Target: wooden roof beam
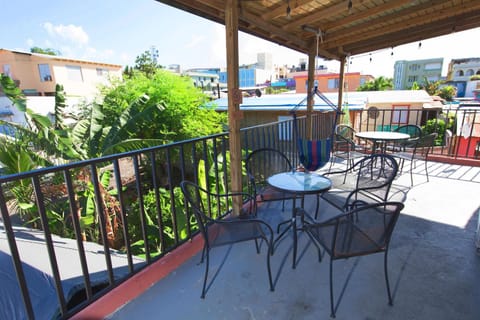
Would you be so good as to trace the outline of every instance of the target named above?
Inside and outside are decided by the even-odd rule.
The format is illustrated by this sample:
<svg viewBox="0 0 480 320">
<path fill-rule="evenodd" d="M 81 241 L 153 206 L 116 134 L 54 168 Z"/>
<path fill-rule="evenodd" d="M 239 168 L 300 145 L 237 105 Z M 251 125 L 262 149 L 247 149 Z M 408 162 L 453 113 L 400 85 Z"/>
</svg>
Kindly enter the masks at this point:
<svg viewBox="0 0 480 320">
<path fill-rule="evenodd" d="M 313 2 L 313 0 L 297 0 L 293 1 L 293 0 L 289 3 L 283 1 L 274 8 L 272 8 L 260 16 L 264 20 L 271 20 L 282 16 L 286 16 L 287 7 L 289 4 L 291 11 L 290 15 L 291 13 L 292 17 L 295 13 L 295 10 L 300 7 L 311 2 Z"/>
<path fill-rule="evenodd" d="M 386 36 L 385 33 L 386 26 L 384 18 L 378 18 L 375 23 L 370 22 L 366 22 L 361 26 L 359 25 L 342 30 L 342 32 L 337 32 L 333 34 L 327 34 L 324 40 L 324 49 L 327 49 L 340 46 L 341 45 L 345 45 L 353 39 L 357 42 L 366 40 L 379 36 Z M 408 25 L 420 27 L 427 24 L 424 22 L 432 23 L 452 16 L 451 8 L 443 8 L 445 9 L 435 11 L 435 14 L 431 14 L 427 13 L 408 20 Z M 455 14 L 461 14 L 470 12 L 473 9 L 480 9 L 480 2 L 472 1 L 468 9 L 462 6 L 462 8 L 456 10 Z M 390 24 L 387 26 L 390 33 L 399 31 L 405 28 L 405 25 L 399 24 L 393 19 L 389 19 Z M 459 18 L 451 17 L 457 19 Z"/>
</svg>

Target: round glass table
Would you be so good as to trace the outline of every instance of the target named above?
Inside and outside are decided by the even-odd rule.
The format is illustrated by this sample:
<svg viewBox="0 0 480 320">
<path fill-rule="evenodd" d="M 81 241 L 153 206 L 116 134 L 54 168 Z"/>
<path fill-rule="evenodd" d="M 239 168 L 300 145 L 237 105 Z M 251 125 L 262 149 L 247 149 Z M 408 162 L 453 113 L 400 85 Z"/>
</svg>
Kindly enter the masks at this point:
<svg viewBox="0 0 480 320">
<path fill-rule="evenodd" d="M 319 174 L 311 172 L 290 171 L 292 172 L 284 172 L 273 175 L 267 179 L 267 183 L 274 188 L 284 192 L 292 193 L 296 195 L 293 199 L 292 215 L 291 219 L 281 222 L 277 228 L 284 224 L 288 224 L 286 229 L 275 239 L 275 243 L 283 237 L 290 228 L 293 228 L 293 261 L 292 268 L 295 268 L 296 264 L 297 244 L 297 227 L 295 211 L 296 205 L 296 196 L 302 197 L 302 206 L 303 204 L 303 196 L 307 194 L 316 194 L 318 195 L 330 189 L 332 185 L 331 180 Z M 317 211 L 318 209 L 318 198 L 317 200 Z"/>
</svg>

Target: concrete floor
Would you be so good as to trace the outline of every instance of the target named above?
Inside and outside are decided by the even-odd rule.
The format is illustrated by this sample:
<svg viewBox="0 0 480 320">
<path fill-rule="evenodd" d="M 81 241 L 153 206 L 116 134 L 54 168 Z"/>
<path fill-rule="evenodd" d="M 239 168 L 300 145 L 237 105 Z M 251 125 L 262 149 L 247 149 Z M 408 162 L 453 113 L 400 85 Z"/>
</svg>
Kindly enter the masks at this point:
<svg viewBox="0 0 480 320">
<path fill-rule="evenodd" d="M 429 162 L 430 180 L 427 184 L 422 163 L 414 171 L 414 186 L 410 188 L 410 177 L 408 171 L 395 180 L 391 195 L 393 200 L 402 200 L 406 205 L 399 219 L 392 240 L 389 255 L 389 273 L 394 301 L 393 307 L 388 305 L 383 269 L 383 254 L 373 255 L 334 262 L 334 293 L 336 301 L 337 319 L 480 319 L 480 256 L 476 254 L 474 241 L 480 202 L 480 168 L 453 165 Z M 258 256 L 253 243 L 238 244 L 232 247 L 212 249 L 210 279 L 215 278 L 209 288 L 205 299 L 200 299 L 204 270 L 204 265 L 199 265 L 200 255 L 195 256 L 140 296 L 110 315 L 107 319 L 254 319 L 258 320 L 269 319 L 283 320 L 292 319 L 328 319 L 330 315 L 328 256 L 319 264 L 317 252 L 306 235 L 300 233 L 297 269 L 292 269 L 291 235 L 285 237 L 278 245 L 271 261 L 276 291 L 269 292 L 266 265 L 265 247 Z M 272 204 L 261 209 L 279 218 L 280 206 Z M 322 217 L 332 214 L 331 208 L 322 201 L 320 208 Z M 288 203 L 282 217 L 287 218 L 290 214 Z M 314 206 L 313 196 L 306 206 Z"/>
</svg>

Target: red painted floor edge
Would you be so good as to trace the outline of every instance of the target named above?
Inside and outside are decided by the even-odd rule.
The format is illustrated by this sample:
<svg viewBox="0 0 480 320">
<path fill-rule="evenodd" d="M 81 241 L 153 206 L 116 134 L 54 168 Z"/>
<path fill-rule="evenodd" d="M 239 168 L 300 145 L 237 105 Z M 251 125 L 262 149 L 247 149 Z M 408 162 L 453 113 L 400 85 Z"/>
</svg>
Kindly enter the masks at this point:
<svg viewBox="0 0 480 320">
<path fill-rule="evenodd" d="M 120 285 L 107 294 L 85 308 L 70 318 L 74 320 L 90 320 L 103 319 L 125 304 L 132 300 L 141 294 L 155 283 L 165 277 L 183 263 L 201 250 L 203 246 L 203 240 L 201 236 L 197 234 L 192 241 L 184 244 L 158 261 L 149 266 Z"/>
<path fill-rule="evenodd" d="M 430 154 L 428 157 L 428 161 L 433 161 L 452 164 L 468 166 L 472 166 L 479 167 L 480 165 L 480 159 L 464 158 L 456 158 L 448 156 L 438 155 L 434 154 Z"/>
</svg>

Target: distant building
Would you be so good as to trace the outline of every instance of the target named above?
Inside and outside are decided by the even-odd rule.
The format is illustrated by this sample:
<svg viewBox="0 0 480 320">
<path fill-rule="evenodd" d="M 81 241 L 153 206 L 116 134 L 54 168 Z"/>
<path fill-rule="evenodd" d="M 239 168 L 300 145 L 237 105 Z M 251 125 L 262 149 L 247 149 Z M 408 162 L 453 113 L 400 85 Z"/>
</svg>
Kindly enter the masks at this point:
<svg viewBox="0 0 480 320">
<path fill-rule="evenodd" d="M 197 69 L 189 69 L 181 74 L 185 76 L 189 76 L 192 80 L 194 86 L 202 89 L 202 91 L 215 91 L 219 83 L 219 77 L 220 69 L 216 68 L 199 68 Z"/>
<path fill-rule="evenodd" d="M 448 81 L 469 81 L 471 76 L 476 75 L 480 75 L 480 58 L 465 58 L 463 59 L 452 59 L 450 62 L 448 67 L 447 78 Z"/>
<path fill-rule="evenodd" d="M 257 53 L 257 62 L 253 64 L 239 66 L 239 87 L 253 87 L 259 85 L 263 85 L 270 82 L 274 81 L 279 78 L 276 72 L 279 69 L 273 67 L 272 57 L 270 53 Z M 219 80 L 221 84 L 226 84 L 228 79 L 227 71 L 221 71 L 219 74 Z"/>
<path fill-rule="evenodd" d="M 394 85 L 394 90 L 403 90 L 410 89 L 414 83 L 423 84 L 425 77 L 428 81 L 433 82 L 441 80 L 441 75 L 443 64 L 443 58 L 432 58 L 434 59 L 414 60 L 409 61 L 403 60 L 396 61 L 394 67 L 394 75 L 393 79 Z"/>
<path fill-rule="evenodd" d="M 55 88 L 56 84 L 61 84 L 64 88 L 66 96 L 78 97 L 82 97 L 89 100 L 96 96 L 99 84 L 108 84 L 111 77 L 122 78 L 122 66 L 113 64 L 75 59 L 57 56 L 2 49 L 0 49 L 0 72 L 9 76 L 14 80 L 25 95 L 32 96 L 53 96 L 55 93 Z"/>
<path fill-rule="evenodd" d="M 475 97 L 475 90 L 480 89 L 480 81 L 471 81 L 470 78 L 475 75 L 480 75 L 480 58 L 464 58 L 462 59 L 452 59 L 449 64 L 448 68 L 447 77 L 447 84 L 455 86 L 457 89 L 457 97 Z"/>
<path fill-rule="evenodd" d="M 315 76 L 314 78 L 317 82 L 318 90 L 322 92 L 338 92 L 340 84 L 340 75 L 337 73 L 333 73 L 329 72 L 325 69 L 322 69 L 315 72 Z M 345 91 L 354 91 L 360 86 L 369 81 L 374 79 L 373 76 L 360 74 L 359 72 L 353 72 L 349 73 L 345 73 L 344 77 L 345 87 Z M 295 79 L 296 87 L 296 93 L 306 93 L 307 91 L 308 72 L 306 71 L 289 74 Z"/>
</svg>

